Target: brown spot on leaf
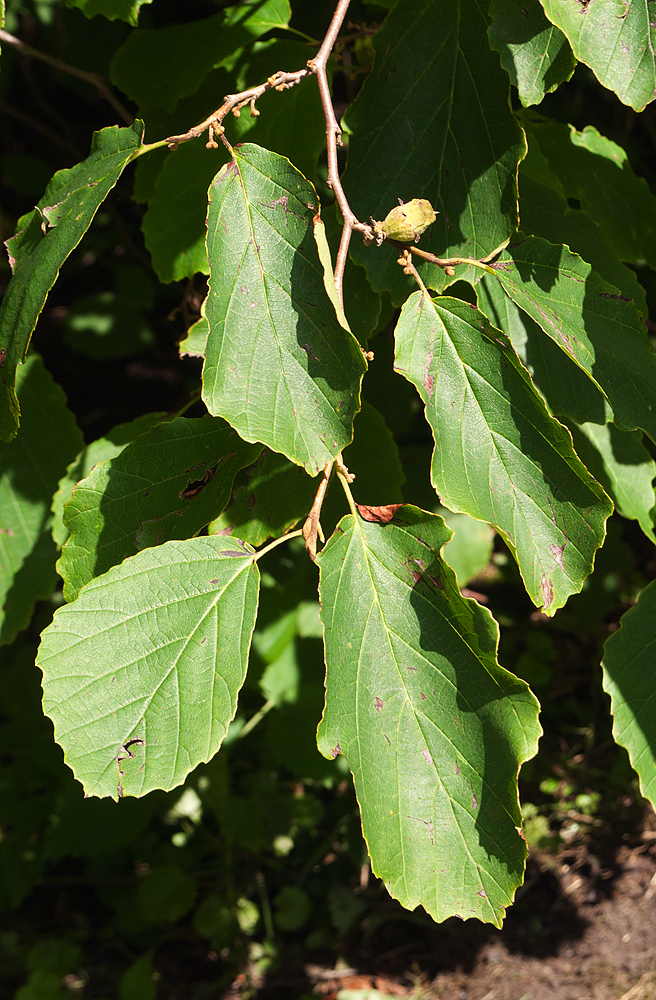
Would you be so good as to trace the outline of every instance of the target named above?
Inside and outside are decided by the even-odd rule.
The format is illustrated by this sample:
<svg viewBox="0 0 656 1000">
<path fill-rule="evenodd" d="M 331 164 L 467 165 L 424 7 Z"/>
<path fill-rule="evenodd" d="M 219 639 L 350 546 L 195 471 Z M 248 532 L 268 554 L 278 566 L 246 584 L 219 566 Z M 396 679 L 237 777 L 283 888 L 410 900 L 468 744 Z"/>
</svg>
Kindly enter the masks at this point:
<svg viewBox="0 0 656 1000">
<path fill-rule="evenodd" d="M 375 710 L 379 712 L 382 710 L 383 706 L 384 705 L 383 700 L 378 697 L 377 696 L 374 700 L 374 704 Z"/>
<path fill-rule="evenodd" d="M 563 560 L 563 554 L 565 545 L 558 545 L 552 542 L 548 547 L 551 554 L 556 562 L 562 570 L 564 569 Z"/>
<path fill-rule="evenodd" d="M 358 510 L 363 520 L 381 524 L 385 524 L 392 520 L 395 514 L 403 504 L 391 504 L 379 506 L 362 505 L 356 504 Z"/>
<path fill-rule="evenodd" d="M 331 752 L 331 755 L 334 760 L 340 753 L 341 755 L 341 748 L 339 742 L 335 745 L 335 746 Z"/>
<path fill-rule="evenodd" d="M 543 607 L 548 608 L 553 603 L 554 597 L 554 591 L 552 579 L 543 574 L 540 586 L 540 591 Z"/>
</svg>

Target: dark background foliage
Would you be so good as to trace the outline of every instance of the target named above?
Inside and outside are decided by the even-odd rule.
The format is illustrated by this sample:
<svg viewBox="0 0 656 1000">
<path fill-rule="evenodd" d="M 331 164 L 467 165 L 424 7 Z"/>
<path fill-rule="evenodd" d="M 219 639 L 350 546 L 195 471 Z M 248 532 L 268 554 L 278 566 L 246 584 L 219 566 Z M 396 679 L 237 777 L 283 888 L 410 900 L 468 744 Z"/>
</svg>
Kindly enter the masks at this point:
<svg viewBox="0 0 656 1000">
<path fill-rule="evenodd" d="M 53 1000 L 76 994 L 93 999 L 147 1000 L 155 995 L 183 1000 L 233 995 L 298 996 L 312 992 L 312 966 L 328 970 L 338 961 L 392 984 L 471 964 L 493 931 L 451 921 L 437 928 L 422 912 L 406 913 L 370 874 L 351 782 L 346 767 L 319 757 L 314 739 L 322 701 L 323 657 L 316 619 L 316 569 L 279 549 L 267 566 L 253 659 L 236 723 L 219 756 L 193 773 L 181 789 L 122 801 L 86 800 L 63 760 L 40 706 L 40 676 L 34 665 L 36 643 L 62 597 L 41 603 L 28 630 L 2 652 L 0 907 L 0 994 L 27 1000 Z M 563 867 L 576 866 L 599 899 L 610 894 L 627 846 L 641 845 L 650 822 L 625 752 L 614 744 L 598 665 L 602 643 L 656 567 L 636 525 L 615 517 L 590 581 L 552 621 L 533 610 L 513 564 L 498 537 L 490 565 L 471 583 L 504 627 L 499 661 L 528 680 L 542 702 L 545 731 L 539 758 L 523 767 L 520 784 L 531 854 L 528 883 L 508 918 L 503 937 L 516 952 L 545 957 L 583 932 L 575 902 L 555 910 Z M 197 314 L 205 282 L 158 283 L 140 229 L 145 206 L 131 197 L 133 177 L 128 171 L 103 206 L 85 239 L 64 266 L 32 341 L 66 396 L 87 441 L 145 412 L 178 410 L 190 400 L 199 380 L 199 361 L 178 355 L 177 344 Z M 3 239 L 40 196 L 51 174 L 86 157 L 92 131 L 117 122 L 117 112 L 91 84 L 4 45 L 0 78 L 0 172 Z M 8 0 L 6 29 L 58 60 L 107 78 L 111 57 L 132 29 L 123 22 L 91 19 L 59 2 Z M 598 85 L 588 68 L 580 65 L 571 81 L 546 98 L 539 110 L 579 128 L 592 124 L 627 148 L 634 168 L 656 190 L 653 153 L 656 128 L 653 104 L 639 117 Z M 391 306 L 383 310 L 373 344 L 379 361 L 365 389 L 396 434 L 412 503 L 435 504 L 417 470 L 425 468 L 432 445 L 411 389 L 389 370 Z M 204 18 L 226 5 L 202 0 L 159 0 L 141 9 L 140 27 L 162 27 Z M 338 117 L 359 89 L 367 47 L 360 37 L 345 47 L 333 78 Z M 242 726 L 262 709 L 262 677 L 270 668 L 269 683 L 293 669 L 296 680 L 284 700 L 244 735 Z M 315 39 L 325 31 L 330 5 L 294 0 L 292 27 Z M 354 1 L 348 17 L 355 26 L 376 28 L 386 5 Z M 637 270 L 654 307 L 656 283 L 647 268 Z M 6 284 L 10 274 L 6 257 L 0 266 L 0 281 Z M 138 110 L 119 94 L 129 113 Z"/>
</svg>

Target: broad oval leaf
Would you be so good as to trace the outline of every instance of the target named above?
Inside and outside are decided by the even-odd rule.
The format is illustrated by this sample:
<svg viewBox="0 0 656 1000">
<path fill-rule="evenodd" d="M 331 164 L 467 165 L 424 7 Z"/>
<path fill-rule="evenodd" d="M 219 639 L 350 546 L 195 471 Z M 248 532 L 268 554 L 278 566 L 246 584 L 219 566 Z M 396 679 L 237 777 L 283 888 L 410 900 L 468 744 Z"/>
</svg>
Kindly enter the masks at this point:
<svg viewBox="0 0 656 1000">
<path fill-rule="evenodd" d="M 551 170 L 531 134 L 529 154 L 520 167 L 520 212 L 522 229 L 526 234 L 539 236 L 554 244 L 563 243 L 589 263 L 600 277 L 616 286 L 622 294 L 634 300 L 643 318 L 648 315 L 645 290 L 638 280 L 635 271 L 621 262 L 620 249 L 617 239 L 612 240 L 606 235 L 608 224 L 602 227 L 599 222 L 600 216 L 592 205 L 590 210 L 572 208 L 568 202 L 559 179 Z M 646 225 L 640 240 L 641 247 L 648 243 L 648 225 Z M 586 169 L 582 172 L 590 177 L 590 170 Z"/>
<path fill-rule="evenodd" d="M 537 146 L 546 159 L 551 172 L 557 177 L 567 198 L 577 199 L 602 231 L 606 241 L 611 244 L 620 260 L 637 264 L 646 261 L 652 269 L 656 268 L 656 197 L 643 177 L 638 177 L 633 170 L 626 150 L 589 125 L 580 132 L 573 126 L 533 117 L 524 121 L 531 149 Z M 571 245 L 566 233 L 553 242 L 564 242 L 594 264 L 578 247 Z M 539 235 L 549 238 L 549 233 L 540 231 Z M 609 280 L 614 280 L 601 272 Z"/>
<path fill-rule="evenodd" d="M 229 501 L 234 478 L 238 470 L 254 461 L 261 449 L 245 443 L 223 420 L 207 416 L 200 418 L 180 418 L 160 423 L 130 443 L 114 458 L 97 465 L 75 488 L 64 508 L 64 526 L 69 532 L 57 567 L 64 580 L 64 596 L 68 602 L 75 599 L 81 587 L 137 551 L 176 538 L 191 537 L 217 516 Z"/>
<path fill-rule="evenodd" d="M 518 90 L 520 101 L 524 107 L 539 104 L 545 96 L 571 77 L 577 63 L 566 37 L 560 30 L 548 21 L 538 0 L 492 0 L 490 7 L 491 24 L 489 30 L 490 46 L 499 53 L 502 65 Z"/>
<path fill-rule="evenodd" d="M 523 875 L 526 847 L 519 833 L 521 822 L 516 783 L 520 764 L 536 753 L 539 734 L 538 704 L 525 683 L 501 668 L 496 661 L 498 627 L 487 610 L 460 596 L 453 573 L 438 554 L 451 535 L 442 518 L 404 505 L 389 524 L 382 525 L 347 516 L 318 556 L 321 601 L 326 650 L 326 706 L 317 737 L 323 756 L 345 755 L 352 772 L 373 869 L 394 897 L 411 910 L 420 903 L 438 922 L 451 916 L 474 917 L 500 925 Z"/>
<path fill-rule="evenodd" d="M 579 366 L 603 392 L 612 408 L 616 424 L 623 430 L 642 429 L 656 442 L 656 360 L 634 302 L 596 274 L 592 267 L 566 247 L 553 245 L 537 237 L 524 237 L 522 233 L 500 256 L 494 273 L 510 298 L 528 314 L 571 360 Z"/>
<path fill-rule="evenodd" d="M 63 522 L 64 506 L 71 498 L 75 485 L 88 476 L 96 465 L 115 457 L 132 441 L 147 431 L 155 424 L 167 419 L 167 414 L 162 411 L 142 415 L 127 423 L 116 425 L 102 437 L 85 446 L 69 465 L 64 476 L 60 479 L 58 489 L 52 500 L 53 523 L 52 528 L 53 539 L 60 549 L 66 541 L 70 533 Z"/>
<path fill-rule="evenodd" d="M 138 553 L 87 585 L 74 603 L 60 608 L 43 634 L 37 662 L 43 672 L 44 710 L 54 723 L 56 739 L 64 749 L 65 759 L 89 796 L 143 795 L 155 788 L 170 789 L 180 784 L 198 763 L 208 761 L 217 751 L 235 714 L 238 693 L 244 681 L 258 601 L 259 575 L 252 549 L 239 540 L 214 536 L 171 542 Z"/>
<path fill-rule="evenodd" d="M 604 690 L 610 695 L 613 718 L 613 733 L 616 741 L 627 749 L 632 764 L 639 776 L 641 792 L 656 807 L 656 714 L 654 710 L 654 636 L 656 632 L 656 581 L 652 581 L 641 593 L 636 604 L 623 615 L 619 629 L 606 640 L 602 664 Z"/>
<path fill-rule="evenodd" d="M 616 93 L 622 102 L 641 112 L 653 98 L 656 91 L 656 68 L 655 63 L 656 37 L 652 5 L 647 2 L 626 2 L 622 0 L 596 0 L 590 3 L 564 2 L 560 0 L 541 0 L 545 12 L 550 21 L 561 29 L 568 38 L 576 58 L 590 67 L 601 84 Z"/>
<path fill-rule="evenodd" d="M 509 344 L 490 326 L 478 309 L 460 300 L 443 297 L 433 300 L 417 292 L 405 303 L 396 331 L 397 350 L 395 368 L 418 387 L 435 440 L 430 479 L 443 503 L 454 511 L 461 511 L 496 526 L 515 554 L 530 598 L 549 615 L 565 604 L 570 595 L 579 591 L 593 567 L 595 553 L 605 538 L 605 521 L 612 511 L 611 501 L 576 456 L 568 431 L 550 414 Z"/>
<path fill-rule="evenodd" d="M 36 208 L 20 219 L 16 235 L 6 242 L 13 274 L 0 309 L 0 357 L 2 397 L 0 401 L 0 439 L 8 441 L 14 436 L 18 427 L 20 411 L 15 391 L 16 368 L 24 361 L 31 335 L 61 266 L 86 233 L 100 205 L 119 178 L 124 168 L 142 150 L 143 123 L 138 120 L 130 127 L 122 128 L 111 126 L 94 134 L 89 157 L 72 168 L 60 170 L 53 176 Z"/>
<path fill-rule="evenodd" d="M 210 187 L 207 243 L 210 268 L 209 294 L 204 308 L 209 327 L 203 375 L 203 398 L 210 412 L 225 418 L 246 441 L 260 441 L 315 475 L 351 441 L 353 419 L 359 408 L 360 382 L 367 364 L 354 336 L 340 326 L 324 285 L 323 273 L 313 235 L 313 218 L 319 207 L 315 189 L 284 157 L 249 144 L 234 149 L 234 160 L 221 170 Z"/>
<path fill-rule="evenodd" d="M 507 242 L 517 224 L 517 167 L 526 150 L 523 134 L 510 110 L 508 80 L 488 42 L 487 4 L 476 0 L 406 0 L 396 4 L 372 42 L 376 55 L 373 68 L 348 113 L 349 155 L 343 183 L 352 208 L 361 220 L 382 219 L 402 200 L 426 197 L 440 214 L 421 241 L 421 247 L 441 257 L 460 255 L 485 258 Z M 393 300 L 400 305 L 414 285 L 396 264 L 397 252 L 391 247 L 365 248 L 358 238 L 351 243 L 354 259 L 367 268 L 374 290 L 390 289 Z M 443 270 L 430 263 L 417 265 L 426 284 L 439 289 L 450 283 Z M 473 269 L 461 269 L 457 277 L 474 277 Z"/>
</svg>

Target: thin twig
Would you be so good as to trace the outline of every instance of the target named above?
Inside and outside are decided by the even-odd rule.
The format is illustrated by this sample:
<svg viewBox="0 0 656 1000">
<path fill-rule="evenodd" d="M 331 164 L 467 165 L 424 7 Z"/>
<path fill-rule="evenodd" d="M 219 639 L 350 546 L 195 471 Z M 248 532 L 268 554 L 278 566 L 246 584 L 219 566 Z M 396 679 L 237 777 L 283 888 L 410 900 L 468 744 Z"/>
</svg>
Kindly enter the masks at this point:
<svg viewBox="0 0 656 1000">
<path fill-rule="evenodd" d="M 341 241 L 335 268 L 335 283 L 340 303 L 343 308 L 343 279 L 349 244 L 353 230 L 358 230 L 369 240 L 373 238 L 373 230 L 369 224 L 361 223 L 351 209 L 340 182 L 337 152 L 337 145 L 341 143 L 341 129 L 336 120 L 327 77 L 326 66 L 351 0 L 338 0 L 332 19 L 316 56 L 310 60 L 305 68 L 294 72 L 278 72 L 269 77 L 266 82 L 242 92 L 225 96 L 222 105 L 205 120 L 182 134 L 168 137 L 165 142 L 174 150 L 179 143 L 200 137 L 204 132 L 208 132 L 207 148 L 219 148 L 215 135 L 225 143 L 223 136 L 225 129 L 223 122 L 230 112 L 238 116 L 241 110 L 250 104 L 250 116 L 260 115 L 254 104 L 263 94 L 272 89 L 283 91 L 292 87 L 313 75 L 317 78 L 325 123 L 328 160 L 328 185 L 333 191 L 344 221 Z"/>
<path fill-rule="evenodd" d="M 214 138 L 215 134 L 221 136 L 225 130 L 222 123 L 230 111 L 238 118 L 241 109 L 247 105 L 251 106 L 250 117 L 257 117 L 260 113 L 255 107 L 255 103 L 263 94 L 272 89 L 283 91 L 292 87 L 311 75 L 312 71 L 308 67 L 294 72 L 278 72 L 269 77 L 265 83 L 236 94 L 226 95 L 222 105 L 206 119 L 198 125 L 193 127 L 183 134 L 168 137 L 166 141 L 171 149 L 175 149 L 179 143 L 200 137 L 204 131 L 208 130 L 209 138 L 206 144 L 208 148 L 219 148 Z"/>
<path fill-rule="evenodd" d="M 12 46 L 24 56 L 34 58 L 44 62 L 63 72 L 83 80 L 94 86 L 108 102 L 126 124 L 131 125 L 135 118 L 116 98 L 99 75 L 82 70 L 45 53 L 33 48 L 3 29 L 0 29 L 0 41 Z"/>
<path fill-rule="evenodd" d="M 334 463 L 329 461 L 324 468 L 317 492 L 308 516 L 301 530 L 305 541 L 305 547 L 311 559 L 315 562 L 317 551 L 317 538 L 323 541 L 323 534 L 320 523 L 320 515 Z"/>
<path fill-rule="evenodd" d="M 327 157 L 328 166 L 327 179 L 328 185 L 333 191 L 343 219 L 343 230 L 335 267 L 334 278 L 339 300 L 343 309 L 343 279 L 350 240 L 353 230 L 357 229 L 369 240 L 372 236 L 372 226 L 360 222 L 351 209 L 340 180 L 338 163 L 337 146 L 341 144 L 341 129 L 336 119 L 326 72 L 327 62 L 350 4 L 350 0 L 339 0 L 324 40 L 316 57 L 307 63 L 317 79 L 326 127 Z"/>
<path fill-rule="evenodd" d="M 397 240 L 386 238 L 385 242 L 389 243 L 401 251 L 402 254 L 408 251 L 426 261 L 432 263 L 445 270 L 449 276 L 454 276 L 454 265 L 466 264 L 480 268 L 490 273 L 494 273 L 494 269 L 499 269 L 501 265 L 497 265 L 491 264 L 484 260 L 462 257 L 444 258 L 440 258 L 428 252 L 417 247 Z"/>
<path fill-rule="evenodd" d="M 350 484 L 354 481 L 355 476 L 349 472 L 345 465 L 341 453 L 336 460 L 336 473 L 344 490 L 348 504 L 353 515 L 357 518 L 358 514 L 356 505 L 350 489 Z"/>
</svg>

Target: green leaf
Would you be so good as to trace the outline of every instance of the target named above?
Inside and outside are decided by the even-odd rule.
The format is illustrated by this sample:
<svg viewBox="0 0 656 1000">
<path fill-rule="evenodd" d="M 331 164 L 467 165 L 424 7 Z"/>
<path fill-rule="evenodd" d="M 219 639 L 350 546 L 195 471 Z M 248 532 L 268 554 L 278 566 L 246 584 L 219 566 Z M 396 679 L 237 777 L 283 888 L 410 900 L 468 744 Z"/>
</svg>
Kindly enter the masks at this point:
<svg viewBox="0 0 656 1000">
<path fill-rule="evenodd" d="M 610 695 L 613 718 L 613 733 L 616 741 L 627 749 L 632 764 L 639 776 L 641 793 L 656 805 L 656 715 L 653 710 L 654 690 L 653 657 L 654 636 L 656 632 L 656 580 L 642 591 L 635 606 L 629 609 L 622 617 L 620 628 L 606 640 L 602 662 L 604 690 Z"/>
<path fill-rule="evenodd" d="M 95 467 L 87 478 L 78 484 L 64 510 L 64 524 L 71 534 L 63 547 L 58 569 L 64 580 L 64 595 L 67 601 L 74 600 L 82 586 L 135 552 L 170 539 L 191 537 L 212 520 L 228 501 L 236 472 L 254 460 L 260 450 L 243 442 L 224 421 L 207 416 L 200 418 L 179 418 L 159 424 L 129 444 L 114 458 Z"/>
<path fill-rule="evenodd" d="M 351 487 L 355 500 L 360 504 L 376 506 L 399 503 L 403 500 L 402 486 L 405 478 L 396 442 L 381 413 L 368 402 L 363 401 L 362 410 L 357 414 L 354 424 L 354 440 L 343 453 L 343 459 L 349 471 L 356 477 Z M 322 508 L 321 522 L 326 534 L 330 533 L 348 508 L 343 491 L 333 480 Z"/>
<path fill-rule="evenodd" d="M 284 158 L 246 143 L 234 150 L 234 160 L 220 171 L 211 186 L 208 216 L 208 254 L 210 262 L 210 289 L 205 310 L 209 325 L 203 380 L 203 399 L 211 413 L 225 417 L 245 440 L 263 442 L 315 475 L 351 441 L 353 417 L 359 408 L 360 380 L 367 365 L 355 338 L 341 327 L 326 291 L 313 233 L 312 217 L 318 210 L 318 198 L 312 185 Z"/>
<path fill-rule="evenodd" d="M 622 102 L 641 112 L 653 98 L 656 90 L 656 70 L 654 60 L 656 45 L 656 32 L 653 21 L 653 14 L 648 3 L 626 3 L 621 0 L 599 0 L 584 4 L 573 2 L 564 3 L 560 0 L 541 0 L 545 12 L 550 21 L 561 29 L 567 37 L 576 58 L 590 67 L 601 84 L 616 93 Z"/>
<path fill-rule="evenodd" d="M 312 910 L 312 902 L 308 894 L 298 886 L 284 886 L 274 899 L 275 915 L 275 922 L 277 927 L 284 931 L 297 931 L 307 922 Z"/>
<path fill-rule="evenodd" d="M 536 144 L 547 159 L 550 169 L 560 182 L 567 197 L 577 199 L 599 226 L 621 260 L 633 263 L 647 262 L 652 268 L 656 268 L 656 197 L 650 190 L 645 179 L 636 177 L 625 150 L 590 126 L 579 132 L 571 125 L 536 120 L 527 117 L 524 121 L 531 145 Z M 561 236 L 556 242 L 564 242 Z"/>
<path fill-rule="evenodd" d="M 369 338 L 377 328 L 381 312 L 381 296 L 372 289 L 364 267 L 355 265 L 353 261 L 349 261 L 346 267 L 343 282 L 344 309 L 349 327 L 364 348 Z M 343 227 L 337 217 L 335 206 L 329 206 L 322 215 L 332 259 L 336 259 Z"/>
<path fill-rule="evenodd" d="M 208 72 L 229 58 L 237 50 L 272 29 L 287 27 L 291 14 L 288 0 L 243 0 L 237 4 L 208 18 L 156 29 L 137 29 L 130 34 L 113 58 L 110 73 L 112 82 L 119 87 L 143 110 L 158 108 L 173 111 L 180 99 L 195 92 Z"/>
<path fill-rule="evenodd" d="M 555 341 L 545 336 L 541 328 L 508 297 L 496 277 L 486 274 L 476 286 L 476 293 L 479 307 L 497 328 L 503 330 L 510 339 L 513 347 L 551 411 L 555 416 L 567 416 L 579 423 L 590 421 L 602 424 L 612 419 L 612 412 L 604 395 L 582 369 L 572 362 L 568 354 L 562 351 Z"/>
<path fill-rule="evenodd" d="M 540 103 L 545 95 L 554 91 L 563 82 L 570 79 L 577 64 L 565 35 L 547 20 L 538 0 L 492 0 L 490 7 L 491 24 L 488 32 L 491 47 L 500 54 L 501 64 L 507 72 L 513 85 L 517 87 L 522 105 L 528 106 Z"/>
<path fill-rule="evenodd" d="M 399 199 L 427 198 L 440 214 L 420 243 L 423 248 L 442 257 L 460 255 L 484 258 L 506 243 L 517 223 L 517 166 L 526 149 L 523 135 L 508 104 L 508 80 L 487 40 L 487 3 L 444 0 L 407 0 L 396 5 L 373 40 L 376 56 L 374 67 L 348 112 L 349 156 L 343 183 L 352 208 L 360 220 L 383 219 Z M 364 248 L 358 239 L 351 244 L 354 259 L 366 267 L 374 290 L 389 289 L 395 302 L 401 304 L 412 287 L 412 279 L 405 277 L 396 263 L 397 252 L 390 246 Z M 425 263 L 418 267 L 424 282 L 440 290 L 451 281 L 437 266 Z"/>
<path fill-rule="evenodd" d="M 522 827 L 515 780 L 521 763 L 536 752 L 539 732 L 537 703 L 526 685 L 496 664 L 498 629 L 490 614 L 474 601 L 461 598 L 453 573 L 437 554 L 450 535 L 441 517 L 405 505 L 386 526 L 347 516 L 319 555 L 321 604 L 326 646 L 326 707 L 317 738 L 323 756 L 345 755 L 352 772 L 373 869 L 394 897 L 411 910 L 420 903 L 438 922 L 452 915 L 477 918 L 500 925 L 523 875 L 526 851 L 517 829 Z"/>
<path fill-rule="evenodd" d="M 209 325 L 205 313 L 205 308 L 206 298 L 201 302 L 200 313 L 200 318 L 188 328 L 185 336 L 178 345 L 179 352 L 181 357 L 187 356 L 204 358 L 207 338 L 209 331 Z"/>
<path fill-rule="evenodd" d="M 139 883 L 138 896 L 139 908 L 148 920 L 157 923 L 162 921 L 175 922 L 182 918 L 193 906 L 197 893 L 197 883 L 193 876 L 174 865 L 164 865 L 150 870 L 146 877 Z"/>
<path fill-rule="evenodd" d="M 241 487 L 235 501 L 212 522 L 208 531 L 213 534 L 228 534 L 241 538 L 256 547 L 261 545 L 270 537 L 277 538 L 291 530 L 301 518 L 307 516 L 317 489 L 317 483 L 300 468 L 281 455 L 266 449 L 256 464 L 249 471 L 247 483 Z"/>
<path fill-rule="evenodd" d="M 444 505 L 496 526 L 515 555 L 530 598 L 550 616 L 579 590 L 591 571 L 596 551 L 604 541 L 606 519 L 612 511 L 612 503 L 575 455 L 569 433 L 549 413 L 511 347 L 476 308 L 460 300 L 443 297 L 432 301 L 418 291 L 405 304 L 397 327 L 395 368 L 417 387 L 436 443 L 431 466 L 431 481 Z"/>
<path fill-rule="evenodd" d="M 635 271 L 621 262 L 613 246 L 598 223 L 587 212 L 570 208 L 564 196 L 549 186 L 539 183 L 520 169 L 520 207 L 523 231 L 546 239 L 552 243 L 563 243 L 589 263 L 600 277 L 617 287 L 624 296 L 634 300 L 639 311 L 644 318 L 648 315 L 645 290 L 636 277 Z"/>
<path fill-rule="evenodd" d="M 88 476 L 96 465 L 115 457 L 133 440 L 167 417 L 164 412 L 143 415 L 128 423 L 120 424 L 110 430 L 107 435 L 91 443 L 83 448 L 69 465 L 64 476 L 60 479 L 58 489 L 53 498 L 52 505 L 53 518 L 52 533 L 55 542 L 60 549 L 70 534 L 63 522 L 64 506 L 70 499 L 77 483 Z"/>
<path fill-rule="evenodd" d="M 491 557 L 494 543 L 494 532 L 489 524 L 477 520 L 464 513 L 453 513 L 445 509 L 442 514 L 447 525 L 454 533 L 452 539 L 446 543 L 442 551 L 442 558 L 454 571 L 459 586 L 463 587 L 487 566 Z"/>
<path fill-rule="evenodd" d="M 214 536 L 171 542 L 142 551 L 87 585 L 74 603 L 60 608 L 43 634 L 37 662 L 43 672 L 44 710 L 54 722 L 56 740 L 63 746 L 65 759 L 89 796 L 144 795 L 154 788 L 175 788 L 198 763 L 209 760 L 218 750 L 235 713 L 238 693 L 244 680 L 257 607 L 259 574 L 250 549 L 238 540 Z"/>
<path fill-rule="evenodd" d="M 75 167 L 58 171 L 51 180 L 43 197 L 33 211 L 19 219 L 17 234 L 6 242 L 13 274 L 5 294 L 0 311 L 0 362 L 3 368 L 2 384 L 4 397 L 0 406 L 0 439 L 8 441 L 14 436 L 18 427 L 20 412 L 15 392 L 16 367 L 24 361 L 31 335 L 61 266 L 86 232 L 98 208 L 117 181 L 125 167 L 140 151 L 144 124 L 137 120 L 133 126 L 125 128 L 109 127 L 94 133 L 90 155 Z"/>
<path fill-rule="evenodd" d="M 36 599 L 46 599 L 54 588 L 56 580 L 55 566 L 56 550 L 51 535 L 50 504 L 58 482 L 70 460 L 82 443 L 82 437 L 69 410 L 62 390 L 54 383 L 37 355 L 31 354 L 17 374 L 17 393 L 23 412 L 23 421 L 17 437 L 9 443 L 0 443 L 0 645 L 12 642 L 18 632 L 28 625 Z"/>
<path fill-rule="evenodd" d="M 146 953 L 132 963 L 122 974 L 118 987 L 118 1000 L 155 1000 L 157 993 L 156 973 L 150 955 Z"/>
<path fill-rule="evenodd" d="M 140 7 L 145 4 L 150 4 L 153 0 L 66 0 L 66 5 L 70 7 L 79 8 L 89 19 L 99 14 L 110 20 L 120 19 L 137 26 Z"/>
<path fill-rule="evenodd" d="M 651 513 L 656 504 L 653 482 L 656 475 L 656 464 L 642 443 L 642 435 L 637 432 L 619 431 L 612 422 L 601 426 L 595 423 L 585 423 L 580 425 L 572 424 L 570 428 L 576 450 L 591 472 L 613 499 L 617 509 L 622 516 L 636 520 L 649 540 L 656 545 L 654 522 Z"/>
<path fill-rule="evenodd" d="M 101 360 L 128 357 L 155 346 L 155 335 L 147 313 L 154 305 L 154 289 L 150 278 L 142 267 L 131 265 L 116 265 L 113 270 L 116 290 L 97 293 L 76 299 L 65 317 L 63 325 L 66 343 L 76 352 L 91 358 Z"/>
<path fill-rule="evenodd" d="M 604 393 L 613 410 L 616 425 L 623 430 L 642 429 L 656 441 L 656 362 L 634 302 L 621 294 L 616 287 L 601 279 L 586 262 L 563 246 L 556 246 L 536 237 L 524 238 L 520 232 L 515 242 L 502 252 L 494 273 L 506 292 L 542 329 L 566 355 L 584 371 Z"/>
<path fill-rule="evenodd" d="M 270 90 L 257 99 L 258 116 L 251 118 L 248 109 L 244 109 L 237 120 L 230 118 L 225 123 L 228 137 L 232 144 L 248 141 L 288 157 L 299 171 L 307 177 L 315 176 L 318 160 L 325 147 L 325 127 L 318 88 L 314 80 L 309 79 L 290 89 L 281 92 Z M 237 92 L 261 84 L 282 68 L 288 70 L 301 69 L 306 65 L 309 53 L 307 43 L 277 38 L 255 43 L 239 61 L 235 88 Z"/>
<path fill-rule="evenodd" d="M 154 193 L 149 199 L 142 225 L 146 246 L 150 253 L 153 267 L 162 282 L 178 281 L 198 273 L 209 274 L 206 241 L 207 192 L 219 166 L 226 161 L 226 151 L 222 145 L 219 150 L 208 150 L 201 141 L 191 141 L 183 144 L 167 158 L 157 177 Z"/>
</svg>

